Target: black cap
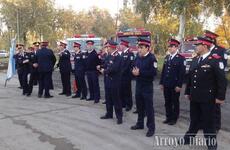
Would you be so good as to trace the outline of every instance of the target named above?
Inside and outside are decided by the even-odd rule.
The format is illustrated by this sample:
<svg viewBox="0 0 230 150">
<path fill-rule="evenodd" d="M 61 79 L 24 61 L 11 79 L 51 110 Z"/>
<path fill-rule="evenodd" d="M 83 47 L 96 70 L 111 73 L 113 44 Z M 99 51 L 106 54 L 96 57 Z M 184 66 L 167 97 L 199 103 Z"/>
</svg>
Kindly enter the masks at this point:
<svg viewBox="0 0 230 150">
<path fill-rule="evenodd" d="M 177 46 L 181 44 L 180 43 L 178 40 L 174 39 L 170 38 L 172 39 L 169 39 L 168 43 L 169 45 L 173 45 Z"/>
<path fill-rule="evenodd" d="M 147 39 L 145 39 L 139 38 L 138 41 L 138 45 L 145 45 L 150 47 L 151 43 L 151 41 Z"/>
<path fill-rule="evenodd" d="M 92 40 L 87 40 L 86 43 L 89 44 L 93 45 L 94 43 L 94 41 Z"/>
<path fill-rule="evenodd" d="M 17 46 L 15 47 L 24 46 L 24 44 L 20 43 L 19 43 L 15 45 Z"/>
<path fill-rule="evenodd" d="M 108 40 L 107 42 L 108 46 L 112 48 L 116 48 L 116 47 L 118 44 L 112 40 Z"/>
<path fill-rule="evenodd" d="M 40 44 L 40 42 L 34 42 L 33 45 L 35 46 L 39 46 Z"/>
</svg>

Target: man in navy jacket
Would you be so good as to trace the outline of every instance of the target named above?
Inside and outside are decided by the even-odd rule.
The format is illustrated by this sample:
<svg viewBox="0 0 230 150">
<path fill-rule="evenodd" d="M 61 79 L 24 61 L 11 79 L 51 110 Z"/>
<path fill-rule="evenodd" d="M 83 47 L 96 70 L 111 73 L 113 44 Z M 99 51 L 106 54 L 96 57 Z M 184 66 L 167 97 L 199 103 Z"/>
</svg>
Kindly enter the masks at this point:
<svg viewBox="0 0 230 150">
<path fill-rule="evenodd" d="M 48 44 L 48 42 L 41 42 L 41 49 L 37 51 L 36 58 L 36 62 L 38 63 L 33 66 L 38 68 L 39 76 L 39 88 L 38 97 L 41 98 L 43 94 L 44 89 L 45 91 L 45 98 L 50 98 L 54 97 L 50 95 L 49 91 L 52 85 L 52 73 L 56 60 L 55 56 L 52 50 L 47 48 Z"/>
<path fill-rule="evenodd" d="M 177 124 L 176 123 L 179 116 L 179 104 L 180 106 L 179 99 L 180 93 L 184 78 L 185 74 L 185 58 L 178 53 L 178 48 L 180 44 L 180 42 L 174 39 L 170 39 L 168 43 L 168 49 L 170 54 L 165 57 L 165 59 L 161 75 L 160 84 L 164 94 L 165 102 L 166 116 L 166 120 L 162 123 L 164 123 L 171 125 Z"/>
<path fill-rule="evenodd" d="M 67 44 L 63 42 L 60 42 L 59 46 L 58 47 L 60 51 L 59 54 L 59 61 L 57 65 L 59 68 L 61 76 L 61 78 L 63 89 L 61 93 L 58 94 L 61 95 L 71 96 L 71 84 L 70 80 L 71 70 L 70 53 L 66 48 Z"/>
</svg>

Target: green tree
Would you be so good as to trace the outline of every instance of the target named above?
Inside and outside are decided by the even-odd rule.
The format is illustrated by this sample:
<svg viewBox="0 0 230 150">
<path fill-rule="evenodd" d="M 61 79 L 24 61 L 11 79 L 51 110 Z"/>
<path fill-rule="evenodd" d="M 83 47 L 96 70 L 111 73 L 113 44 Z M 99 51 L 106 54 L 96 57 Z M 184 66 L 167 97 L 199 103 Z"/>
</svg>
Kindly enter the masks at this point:
<svg viewBox="0 0 230 150">
<path fill-rule="evenodd" d="M 89 12 L 91 18 L 94 18 L 94 22 L 92 28 L 92 32 L 98 36 L 106 38 L 108 38 L 115 34 L 115 24 L 114 20 L 111 16 L 107 10 L 97 9 L 99 8 L 93 7 Z"/>
<path fill-rule="evenodd" d="M 196 18 L 200 15 L 209 15 L 214 13 L 215 15 L 219 16 L 222 14 L 223 8 L 228 6 L 229 2 L 229 0 L 159 0 L 136 0 L 136 5 L 137 9 L 141 14 L 147 18 L 153 14 L 153 15 L 159 12 L 160 9 L 167 9 L 170 13 L 179 17 L 179 25 L 178 36 L 180 39 L 184 38 L 186 26 L 186 20 L 189 20 L 195 17 Z M 150 10 L 151 11 L 146 11 L 146 10 Z"/>
<path fill-rule="evenodd" d="M 141 15 L 136 14 L 131 11 L 131 9 L 126 8 L 121 10 L 120 11 L 119 18 L 120 24 L 119 29 L 122 30 L 130 28 L 137 28 L 144 27 L 144 22 L 141 17 Z"/>
<path fill-rule="evenodd" d="M 225 15 L 221 17 L 221 23 L 216 29 L 217 34 L 219 35 L 218 40 L 218 44 L 219 44 L 228 48 L 230 48 L 230 16 L 226 13 Z"/>
<path fill-rule="evenodd" d="M 18 40 L 26 44 L 28 39 L 27 38 L 27 34 L 30 32 L 38 32 L 41 37 L 41 35 L 45 36 L 50 30 L 46 30 L 49 29 L 49 23 L 51 22 L 53 9 L 53 2 L 50 0 L 17 0 L 15 1 L 1 0 L 0 3 L 2 7 L 0 12 L 2 15 L 3 20 L 6 24 L 7 28 L 10 29 L 14 30 L 15 32 L 19 31 L 18 35 L 19 39 Z"/>
</svg>

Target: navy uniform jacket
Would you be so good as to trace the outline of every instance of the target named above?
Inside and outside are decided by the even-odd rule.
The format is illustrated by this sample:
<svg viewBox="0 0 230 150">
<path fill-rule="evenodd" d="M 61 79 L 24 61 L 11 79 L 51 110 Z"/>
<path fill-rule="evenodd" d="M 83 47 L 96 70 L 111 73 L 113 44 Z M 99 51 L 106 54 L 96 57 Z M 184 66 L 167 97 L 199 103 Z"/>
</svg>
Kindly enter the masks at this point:
<svg viewBox="0 0 230 150">
<path fill-rule="evenodd" d="M 104 54 L 101 59 L 100 66 L 101 68 L 106 69 L 108 65 L 109 61 L 109 59 L 111 55 L 107 54 Z"/>
<path fill-rule="evenodd" d="M 23 65 L 22 64 L 23 60 L 23 56 L 22 55 L 18 53 L 19 54 L 16 54 L 13 56 L 15 60 L 16 68 L 18 73 L 22 73 L 23 71 Z"/>
<path fill-rule="evenodd" d="M 152 84 L 153 81 L 155 76 L 156 76 L 157 72 L 157 61 L 154 55 L 150 53 L 147 56 L 143 57 L 141 57 L 137 56 L 135 60 L 134 67 L 138 67 L 140 71 L 140 75 L 136 77 L 136 79 L 137 83 L 150 84 Z"/>
<path fill-rule="evenodd" d="M 100 64 L 100 68 L 102 68 L 106 70 L 109 62 L 109 57 L 112 56 L 106 53 L 102 55 L 100 60 L 101 60 Z M 106 80 L 107 76 L 108 75 L 104 74 L 104 83 L 106 83 Z M 107 88 L 106 84 L 104 84 L 104 87 Z"/>
<path fill-rule="evenodd" d="M 84 75 L 84 74 L 86 70 L 86 61 L 87 57 L 85 53 L 79 52 L 81 53 L 76 54 L 75 52 L 74 56 L 75 68 L 75 74 L 78 75 Z"/>
<path fill-rule="evenodd" d="M 182 87 L 183 81 L 184 79 L 186 66 L 185 65 L 185 58 L 179 54 L 176 54 L 172 60 L 171 61 L 169 60 L 170 56 L 171 55 L 167 55 L 165 58 L 163 67 L 161 75 L 160 84 L 166 87 L 173 88 L 178 87 Z"/>
<path fill-rule="evenodd" d="M 23 53 L 19 54 L 19 53 L 15 55 L 14 56 L 14 57 L 16 61 L 16 67 L 18 71 L 18 73 L 26 72 L 30 72 L 30 66 L 29 62 L 25 63 L 23 63 L 23 61 L 28 60 L 30 60 L 30 54 L 26 52 L 25 52 L 22 54 Z"/>
<path fill-rule="evenodd" d="M 106 62 L 107 64 L 108 54 L 106 53 L 102 54 L 104 55 L 100 55 L 99 60 L 100 58 L 100 64 L 101 68 L 105 68 Z"/>
<path fill-rule="evenodd" d="M 61 53 L 58 64 L 57 65 L 59 68 L 61 73 L 70 72 L 71 72 L 71 67 L 70 56 L 70 52 L 69 51 L 65 49 L 62 53 L 61 51 Z"/>
<path fill-rule="evenodd" d="M 134 60 L 134 55 L 131 51 L 130 53 L 128 49 L 126 52 L 122 52 L 121 56 L 122 60 L 121 70 L 122 78 L 121 77 L 122 81 L 128 81 L 132 79 L 132 71 Z"/>
<path fill-rule="evenodd" d="M 37 72 L 37 68 L 35 68 L 34 69 L 33 64 L 36 63 L 36 56 L 35 52 L 31 52 L 30 55 L 30 69 L 31 73 L 33 73 Z"/>
<path fill-rule="evenodd" d="M 190 95 L 191 101 L 198 102 L 215 102 L 215 98 L 216 99 L 224 100 L 226 91 L 227 81 L 225 77 L 224 68 L 223 62 L 219 59 L 216 58 L 210 54 L 210 55 L 203 60 L 199 65 L 198 63 L 198 59 L 200 58 L 196 57 L 194 58 L 191 64 L 189 73 L 187 87 L 186 85 L 185 95 Z"/>
<path fill-rule="evenodd" d="M 87 53 L 86 66 L 86 71 L 97 71 L 97 70 L 96 66 L 100 65 L 100 60 L 99 60 L 97 52 L 95 50 L 91 51 L 93 52 Z"/>
<path fill-rule="evenodd" d="M 220 56 L 222 61 L 223 61 L 224 65 L 225 68 L 227 65 L 227 58 L 226 49 L 217 45 L 215 45 L 215 46 L 212 50 L 211 48 L 211 53 L 212 55 L 216 55 Z"/>
<path fill-rule="evenodd" d="M 39 50 L 38 50 L 36 54 L 36 61 L 38 64 L 38 72 L 52 72 L 53 70 L 54 64 L 55 66 L 56 59 L 54 54 L 52 50 L 51 49 L 43 48 Z"/>
<path fill-rule="evenodd" d="M 109 88 L 118 88 L 120 87 L 121 73 L 120 69 L 121 65 L 121 58 L 119 54 L 118 55 L 118 51 L 117 53 L 116 51 L 114 55 L 110 55 L 106 57 L 108 58 L 107 61 L 106 66 L 104 72 L 104 73 L 106 77 L 106 87 Z"/>
</svg>

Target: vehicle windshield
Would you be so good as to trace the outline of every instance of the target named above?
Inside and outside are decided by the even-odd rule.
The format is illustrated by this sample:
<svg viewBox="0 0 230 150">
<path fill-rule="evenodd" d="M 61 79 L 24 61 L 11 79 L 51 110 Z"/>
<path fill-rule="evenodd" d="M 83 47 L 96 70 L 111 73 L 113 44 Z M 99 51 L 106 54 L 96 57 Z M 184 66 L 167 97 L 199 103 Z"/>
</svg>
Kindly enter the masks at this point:
<svg viewBox="0 0 230 150">
<path fill-rule="evenodd" d="M 181 48 L 181 52 L 186 53 L 193 53 L 195 50 L 195 45 L 192 43 L 184 43 Z"/>
<path fill-rule="evenodd" d="M 76 40 L 72 39 L 74 40 L 69 40 L 68 43 L 68 50 L 73 51 L 74 50 L 73 47 L 73 43 L 76 42 L 80 43 L 81 45 L 81 51 L 86 51 L 86 41 L 88 40 L 80 39 L 74 39 Z M 102 46 L 102 40 L 96 39 L 98 40 L 93 40 L 94 42 L 94 46 L 96 51 L 99 52 L 101 50 Z"/>
<path fill-rule="evenodd" d="M 140 38 L 150 40 L 150 36 L 122 36 L 117 38 L 117 42 L 120 43 L 121 41 L 122 40 L 129 41 L 131 47 L 132 46 L 136 46 L 138 41 L 136 41 Z"/>
</svg>

